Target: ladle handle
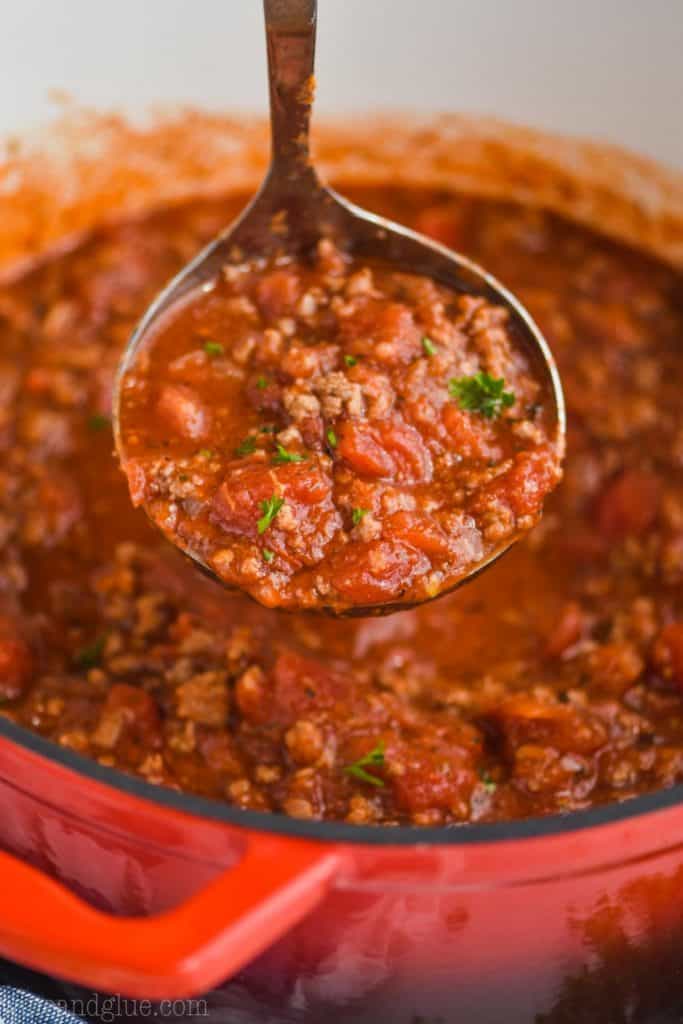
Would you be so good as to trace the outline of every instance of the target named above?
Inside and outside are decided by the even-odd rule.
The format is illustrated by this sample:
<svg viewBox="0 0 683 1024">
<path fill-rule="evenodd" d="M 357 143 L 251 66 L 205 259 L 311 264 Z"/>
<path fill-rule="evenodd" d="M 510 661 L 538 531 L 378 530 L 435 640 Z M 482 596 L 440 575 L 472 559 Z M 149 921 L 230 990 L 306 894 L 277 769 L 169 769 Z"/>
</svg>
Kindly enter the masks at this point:
<svg viewBox="0 0 683 1024">
<path fill-rule="evenodd" d="M 264 0 L 264 7 L 267 41 L 272 141 L 271 174 L 285 175 L 290 179 L 314 174 L 309 162 L 309 127 L 314 88 L 314 67 L 317 9 L 317 0 Z"/>
</svg>

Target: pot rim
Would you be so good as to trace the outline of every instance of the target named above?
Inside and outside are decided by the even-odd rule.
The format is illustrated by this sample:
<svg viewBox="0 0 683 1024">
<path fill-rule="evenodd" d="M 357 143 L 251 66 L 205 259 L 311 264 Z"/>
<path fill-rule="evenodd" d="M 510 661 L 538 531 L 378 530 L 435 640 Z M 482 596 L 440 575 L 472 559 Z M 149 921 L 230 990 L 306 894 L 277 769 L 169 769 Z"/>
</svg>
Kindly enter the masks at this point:
<svg viewBox="0 0 683 1024">
<path fill-rule="evenodd" d="M 242 828 L 249 831 L 356 846 L 412 847 L 454 847 L 556 837 L 608 826 L 653 814 L 683 803 L 683 782 L 625 800 L 559 814 L 496 822 L 470 822 L 457 826 L 409 826 L 356 825 L 335 821 L 314 821 L 291 818 L 281 813 L 246 810 L 210 798 L 187 794 L 105 765 L 58 744 L 0 715 L 0 737 L 66 769 L 132 797 L 196 817 Z"/>
</svg>

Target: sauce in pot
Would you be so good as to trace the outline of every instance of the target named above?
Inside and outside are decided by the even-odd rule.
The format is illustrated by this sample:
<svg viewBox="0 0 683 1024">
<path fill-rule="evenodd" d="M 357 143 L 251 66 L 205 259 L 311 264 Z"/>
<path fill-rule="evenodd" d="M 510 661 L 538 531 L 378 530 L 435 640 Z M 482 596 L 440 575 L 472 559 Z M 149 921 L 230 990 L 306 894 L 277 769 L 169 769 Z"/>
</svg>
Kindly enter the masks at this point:
<svg viewBox="0 0 683 1024">
<path fill-rule="evenodd" d="M 164 281 L 236 214 L 242 203 L 200 202 L 100 231 L 73 253 L 56 255 L 0 295 L 0 713 L 83 754 L 153 781 L 251 808 L 360 823 L 454 824 L 566 811 L 630 796 L 683 780 L 683 320 L 680 277 L 647 258 L 538 211 L 439 193 L 389 189 L 358 192 L 353 199 L 458 248 L 490 268 L 532 311 L 559 361 L 570 416 L 564 480 L 548 500 L 542 521 L 489 572 L 442 600 L 383 619 L 335 621 L 268 611 L 242 596 L 232 596 L 202 577 L 153 530 L 142 510 L 132 509 L 124 478 L 112 457 L 110 406 L 113 374 L 132 327 Z M 431 357 L 422 351 L 413 361 L 431 375 Z"/>
</svg>

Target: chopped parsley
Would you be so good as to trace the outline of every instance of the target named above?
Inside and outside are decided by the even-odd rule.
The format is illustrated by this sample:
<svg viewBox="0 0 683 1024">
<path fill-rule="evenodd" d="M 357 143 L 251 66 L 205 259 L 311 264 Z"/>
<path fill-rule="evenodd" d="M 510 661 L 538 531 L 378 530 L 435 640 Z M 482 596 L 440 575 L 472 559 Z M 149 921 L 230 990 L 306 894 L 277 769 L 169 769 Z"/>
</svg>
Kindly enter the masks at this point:
<svg viewBox="0 0 683 1024">
<path fill-rule="evenodd" d="M 421 343 L 424 351 L 427 356 L 430 357 L 434 356 L 437 352 L 437 348 L 434 342 L 428 337 L 424 336 Z"/>
<path fill-rule="evenodd" d="M 462 410 L 478 412 L 486 418 L 491 419 L 499 415 L 503 409 L 508 408 L 514 404 L 515 398 L 513 393 L 505 391 L 505 382 L 503 378 L 494 378 L 482 370 L 473 376 L 457 378 L 453 378 L 447 383 L 450 396 L 458 401 Z"/>
<path fill-rule="evenodd" d="M 355 366 L 358 361 L 357 357 L 349 354 L 345 354 L 344 357 L 344 361 L 347 367 L 351 367 Z"/>
<path fill-rule="evenodd" d="M 205 353 L 211 357 L 220 356 L 224 354 L 224 346 L 220 343 L 213 341 L 206 341 L 203 346 Z"/>
<path fill-rule="evenodd" d="M 490 774 L 486 769 L 479 770 L 479 777 L 483 786 L 488 793 L 491 794 L 495 792 L 497 788 L 497 783 L 492 778 Z"/>
<path fill-rule="evenodd" d="M 262 425 L 259 429 L 261 433 L 268 434 L 273 434 L 277 431 L 275 425 L 269 424 L 265 424 L 267 425 Z"/>
<path fill-rule="evenodd" d="M 268 386 L 268 382 L 267 378 L 263 376 L 258 376 L 256 383 L 257 388 L 261 390 L 265 390 Z"/>
<path fill-rule="evenodd" d="M 203 448 L 199 450 L 199 456 L 205 459 L 210 459 L 213 455 L 213 451 L 207 448 Z"/>
<path fill-rule="evenodd" d="M 331 448 L 336 448 L 338 444 L 338 439 L 336 434 L 333 428 L 329 428 L 326 433 L 327 441 Z"/>
<path fill-rule="evenodd" d="M 110 427 L 110 419 L 105 415 L 98 413 L 94 413 L 87 419 L 87 426 L 90 431 L 94 433 L 99 433 Z"/>
<path fill-rule="evenodd" d="M 100 664 L 106 641 L 106 636 L 102 635 L 89 644 L 82 647 L 75 654 L 73 659 L 74 665 L 80 668 L 87 669 L 93 668 Z"/>
<path fill-rule="evenodd" d="M 254 436 L 250 435 L 243 440 L 235 450 L 235 455 L 240 458 L 254 453 L 256 446 L 256 439 Z"/>
<path fill-rule="evenodd" d="M 352 520 L 354 525 L 358 525 L 364 517 L 370 510 L 359 507 L 354 507 L 352 513 Z"/>
<path fill-rule="evenodd" d="M 272 463 L 278 465 L 292 463 L 299 463 L 307 460 L 307 456 L 297 453 L 290 452 L 279 443 L 277 445 L 277 453 L 272 458 Z"/>
<path fill-rule="evenodd" d="M 373 749 L 351 764 L 346 766 L 344 770 L 348 774 L 362 781 L 382 788 L 385 784 L 383 780 L 370 772 L 365 770 L 367 767 L 384 765 L 385 761 L 384 748 L 384 743 L 380 740 Z"/>
<path fill-rule="evenodd" d="M 265 562 L 269 563 L 273 561 L 275 554 L 271 549 L 264 548 L 262 552 L 262 556 Z"/>
<path fill-rule="evenodd" d="M 263 534 L 270 526 L 284 504 L 284 499 L 274 495 L 270 498 L 260 502 L 260 507 L 262 514 L 257 523 L 257 530 L 259 535 Z"/>
</svg>

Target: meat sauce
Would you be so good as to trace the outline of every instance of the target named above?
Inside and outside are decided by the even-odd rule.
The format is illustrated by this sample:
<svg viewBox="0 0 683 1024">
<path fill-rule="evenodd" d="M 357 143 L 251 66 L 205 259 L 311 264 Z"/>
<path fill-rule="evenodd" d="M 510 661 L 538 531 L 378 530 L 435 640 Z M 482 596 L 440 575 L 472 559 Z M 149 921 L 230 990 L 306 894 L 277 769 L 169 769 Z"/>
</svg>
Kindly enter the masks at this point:
<svg viewBox="0 0 683 1024">
<path fill-rule="evenodd" d="M 680 397 L 683 374 L 683 319 L 680 277 L 661 265 L 546 214 L 519 207 L 419 190 L 358 190 L 356 201 L 465 251 L 495 272 L 531 309 L 559 361 L 570 415 L 564 480 L 548 500 L 542 521 L 492 569 L 449 597 L 387 618 L 338 621 L 266 610 L 243 596 L 231 595 L 203 577 L 162 539 L 141 510 L 132 508 L 124 477 L 112 456 L 110 411 L 113 374 L 130 330 L 159 287 L 240 208 L 241 202 L 202 201 L 101 230 L 73 252 L 53 256 L 0 293 L 0 713 L 70 749 L 157 783 L 255 809 L 359 823 L 430 825 L 502 820 L 591 806 L 683 781 L 683 426 Z M 430 357 L 417 355 L 415 362 L 430 374 Z"/>
<path fill-rule="evenodd" d="M 476 295 L 453 292 L 427 279 L 385 267 L 355 264 L 328 240 L 322 240 L 311 266 L 283 260 L 225 265 L 222 275 L 165 315 L 128 368 L 122 384 L 119 431 L 132 497 L 177 545 L 200 558 L 226 583 L 245 590 L 267 606 L 341 611 L 422 601 L 450 588 L 539 519 L 545 494 L 560 480 L 559 453 L 554 444 L 553 400 L 503 309 Z"/>
</svg>

